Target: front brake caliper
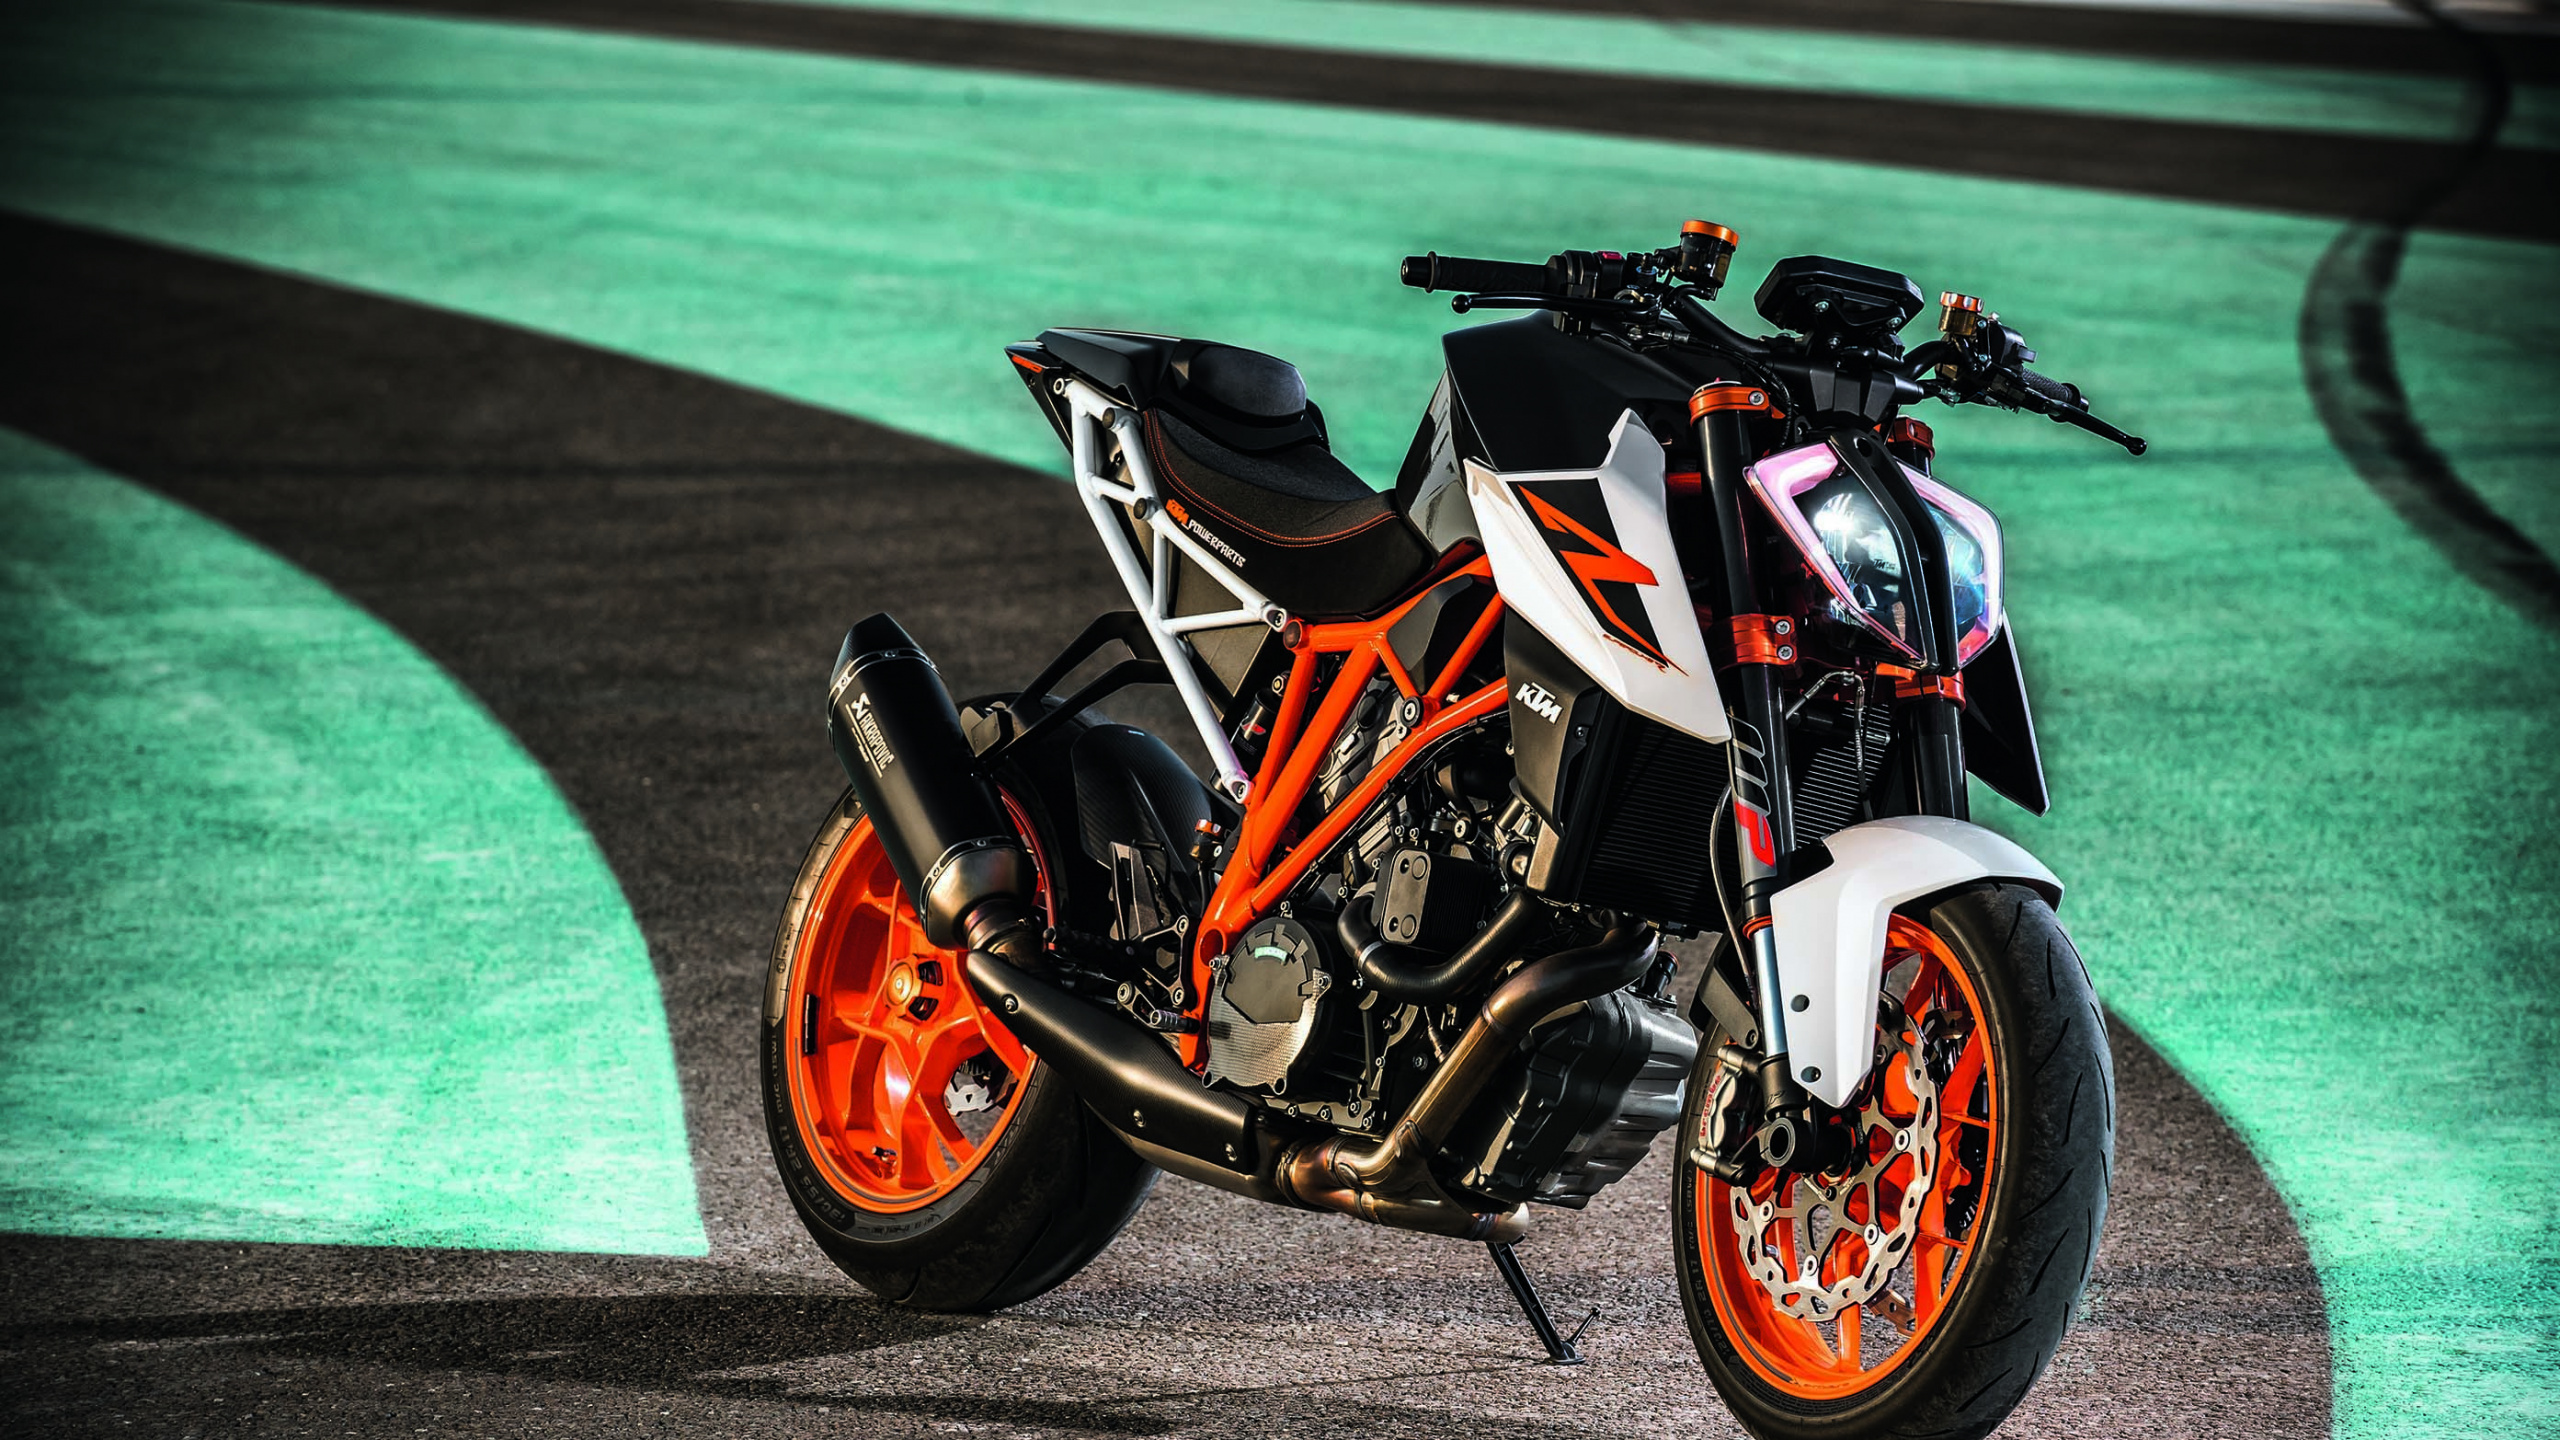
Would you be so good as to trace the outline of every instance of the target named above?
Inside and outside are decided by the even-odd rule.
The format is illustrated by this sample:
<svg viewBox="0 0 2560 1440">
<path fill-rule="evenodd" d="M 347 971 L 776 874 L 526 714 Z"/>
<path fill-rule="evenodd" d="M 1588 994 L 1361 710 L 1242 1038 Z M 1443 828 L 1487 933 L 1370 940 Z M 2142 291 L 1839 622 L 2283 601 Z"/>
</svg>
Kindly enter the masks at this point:
<svg viewBox="0 0 2560 1440">
<path fill-rule="evenodd" d="M 1756 1079 L 1757 1061 L 1741 1047 L 1729 1044 L 1719 1047 L 1707 1094 L 1701 1106 L 1698 1133 L 1692 1137 L 1689 1162 L 1732 1185 L 1746 1185 L 1761 1167 L 1755 1137 L 1759 1121 Z"/>
</svg>

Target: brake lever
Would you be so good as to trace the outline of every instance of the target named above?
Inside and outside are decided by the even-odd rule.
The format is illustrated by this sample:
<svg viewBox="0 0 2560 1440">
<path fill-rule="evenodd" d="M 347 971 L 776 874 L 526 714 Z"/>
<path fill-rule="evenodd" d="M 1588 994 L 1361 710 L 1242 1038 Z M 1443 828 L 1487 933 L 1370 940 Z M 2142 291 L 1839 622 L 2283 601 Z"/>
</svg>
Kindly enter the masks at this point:
<svg viewBox="0 0 2560 1440">
<path fill-rule="evenodd" d="M 2083 410 L 2058 410 L 2051 413 L 2051 417 L 2058 422 L 2068 423 L 2121 446 L 2134 456 L 2141 456 L 2147 451 L 2147 441 L 2141 437 L 2129 434 Z"/>
<path fill-rule="evenodd" d="M 2005 406 L 2047 416 L 2059 423 L 2068 423 L 2125 448 L 2131 455 L 2140 456 L 2147 450 L 2147 441 L 2127 433 L 2090 414 L 2086 400 L 2076 386 L 2033 374 L 2022 366 L 1993 373 L 1977 392 L 1978 397 Z"/>
</svg>

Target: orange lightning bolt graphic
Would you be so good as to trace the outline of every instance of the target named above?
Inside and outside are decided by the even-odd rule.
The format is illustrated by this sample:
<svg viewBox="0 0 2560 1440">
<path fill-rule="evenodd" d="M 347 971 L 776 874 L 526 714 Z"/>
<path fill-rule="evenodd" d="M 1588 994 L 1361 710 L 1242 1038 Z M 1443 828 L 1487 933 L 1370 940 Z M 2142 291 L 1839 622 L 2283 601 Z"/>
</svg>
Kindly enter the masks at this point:
<svg viewBox="0 0 2560 1440">
<path fill-rule="evenodd" d="M 1598 588 L 1601 581 L 1615 581 L 1650 587 L 1660 583 L 1651 569 L 1549 504 L 1523 486 L 1518 491 L 1546 529 L 1571 536 L 1591 548 L 1591 552 L 1559 554 L 1610 627 L 1613 636 L 1656 663 L 1670 668 L 1672 662 L 1621 617 Z"/>
</svg>

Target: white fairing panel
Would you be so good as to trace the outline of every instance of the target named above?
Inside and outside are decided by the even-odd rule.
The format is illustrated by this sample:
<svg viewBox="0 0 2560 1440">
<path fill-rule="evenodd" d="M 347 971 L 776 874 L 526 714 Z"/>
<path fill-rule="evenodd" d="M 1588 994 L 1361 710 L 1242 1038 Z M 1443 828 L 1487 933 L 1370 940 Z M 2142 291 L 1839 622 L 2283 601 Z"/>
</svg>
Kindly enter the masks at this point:
<svg viewBox="0 0 2560 1440">
<path fill-rule="evenodd" d="M 1788 1066 L 1809 1093 L 1828 1104 L 1841 1106 L 1872 1064 L 1877 1003 L 1890 914 L 1899 904 L 1970 881 L 1996 878 L 2025 884 L 2058 906 L 2063 886 L 2050 870 L 2022 847 L 1986 829 L 1950 817 L 1908 816 L 1871 821 L 1844 828 L 1823 839 L 1834 863 L 1773 897 L 1773 931 L 1785 1013 Z"/>
<path fill-rule="evenodd" d="M 1668 524 L 1663 447 L 1631 411 L 1622 416 L 1599 471 L 1496 473 L 1470 461 L 1466 467 L 1467 496 L 1504 601 L 1628 709 L 1703 740 L 1721 743 L 1729 737 L 1726 715 Z"/>
</svg>

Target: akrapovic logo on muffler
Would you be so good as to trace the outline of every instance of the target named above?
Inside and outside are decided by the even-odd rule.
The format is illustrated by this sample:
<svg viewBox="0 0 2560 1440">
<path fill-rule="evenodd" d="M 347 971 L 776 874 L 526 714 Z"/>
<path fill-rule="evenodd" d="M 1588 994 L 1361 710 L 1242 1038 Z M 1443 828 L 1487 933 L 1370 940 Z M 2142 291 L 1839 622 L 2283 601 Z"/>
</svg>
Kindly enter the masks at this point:
<svg viewBox="0 0 2560 1440">
<path fill-rule="evenodd" d="M 897 760 L 881 731 L 871 703 L 871 698 L 867 693 L 859 696 L 844 711 L 847 727 L 866 766 L 875 776 L 883 774 Z"/>
</svg>

